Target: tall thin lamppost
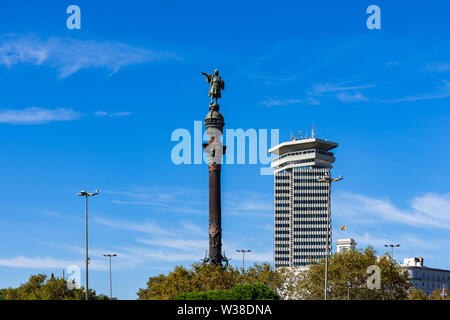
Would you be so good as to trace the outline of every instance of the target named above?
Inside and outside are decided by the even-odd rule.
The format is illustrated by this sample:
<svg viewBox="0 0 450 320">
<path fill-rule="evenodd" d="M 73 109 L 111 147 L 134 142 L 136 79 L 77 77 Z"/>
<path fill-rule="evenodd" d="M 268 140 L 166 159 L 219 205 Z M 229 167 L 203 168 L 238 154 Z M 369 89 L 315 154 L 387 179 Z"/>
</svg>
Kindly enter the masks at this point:
<svg viewBox="0 0 450 320">
<path fill-rule="evenodd" d="M 109 270 L 110 286 L 110 300 L 112 300 L 112 270 L 111 272 L 112 268 L 111 259 L 112 257 L 116 257 L 118 255 L 116 254 L 104 254 L 105 257 L 109 257 Z"/>
<path fill-rule="evenodd" d="M 391 249 L 391 258 L 394 259 L 393 252 L 394 247 L 398 247 L 401 245 L 399 244 L 385 244 L 384 246 L 388 248 L 389 246 Z"/>
<path fill-rule="evenodd" d="M 237 252 L 241 252 L 242 254 L 242 268 L 244 274 L 245 268 L 245 262 L 244 257 L 245 253 L 248 253 L 252 251 L 250 250 L 246 250 L 242 249 L 240 250 L 236 250 Z"/>
<path fill-rule="evenodd" d="M 329 247 L 330 225 L 330 212 L 331 206 L 330 202 L 331 198 L 331 186 L 332 182 L 340 181 L 344 178 L 341 176 L 338 178 L 332 178 L 329 176 L 325 176 L 324 178 L 320 178 L 316 180 L 319 182 L 323 182 L 328 184 L 328 193 L 327 214 L 327 224 L 326 228 L 327 230 L 326 239 L 325 260 L 325 281 L 324 296 L 324 300 L 327 300 L 328 286 L 328 265 Z"/>
<path fill-rule="evenodd" d="M 350 300 L 350 291 L 351 283 L 349 280 L 347 283 L 347 300 Z"/>
<path fill-rule="evenodd" d="M 76 194 L 79 196 L 84 196 L 85 198 L 85 229 L 86 227 L 85 234 L 86 255 L 85 261 L 86 259 L 86 282 L 85 295 L 85 299 L 88 300 L 88 266 L 89 262 L 88 251 L 88 197 L 98 195 L 99 191 L 97 190 L 93 193 L 89 193 L 82 190 Z"/>
<path fill-rule="evenodd" d="M 442 301 L 443 299 L 444 301 L 447 296 L 447 293 L 445 291 L 445 286 L 443 283 L 441 294 Z"/>
</svg>

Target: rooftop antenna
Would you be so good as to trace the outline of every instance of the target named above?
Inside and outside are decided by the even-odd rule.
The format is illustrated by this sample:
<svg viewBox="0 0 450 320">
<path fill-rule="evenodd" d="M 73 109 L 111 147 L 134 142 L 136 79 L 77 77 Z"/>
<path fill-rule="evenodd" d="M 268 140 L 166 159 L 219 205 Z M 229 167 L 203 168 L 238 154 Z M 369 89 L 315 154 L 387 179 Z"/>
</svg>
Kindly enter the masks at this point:
<svg viewBox="0 0 450 320">
<path fill-rule="evenodd" d="M 314 123 L 312 126 L 312 130 L 311 137 L 314 138 L 315 138 Z"/>
<path fill-rule="evenodd" d="M 302 140 L 302 133 L 300 129 L 298 133 L 299 137 L 299 140 Z"/>
<path fill-rule="evenodd" d="M 305 135 L 305 139 L 308 139 L 308 133 L 306 131 Z"/>
</svg>

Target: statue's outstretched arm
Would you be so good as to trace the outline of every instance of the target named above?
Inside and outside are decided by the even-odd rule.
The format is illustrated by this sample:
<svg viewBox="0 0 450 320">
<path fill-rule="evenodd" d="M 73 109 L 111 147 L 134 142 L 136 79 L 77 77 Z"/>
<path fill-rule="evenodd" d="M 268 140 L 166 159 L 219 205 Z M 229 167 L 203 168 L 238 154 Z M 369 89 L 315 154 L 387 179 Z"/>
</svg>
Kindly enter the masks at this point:
<svg viewBox="0 0 450 320">
<path fill-rule="evenodd" d="M 201 74 L 206 76 L 206 80 L 209 84 L 211 77 L 211 75 L 204 72 L 201 72 L 203 73 Z"/>
</svg>

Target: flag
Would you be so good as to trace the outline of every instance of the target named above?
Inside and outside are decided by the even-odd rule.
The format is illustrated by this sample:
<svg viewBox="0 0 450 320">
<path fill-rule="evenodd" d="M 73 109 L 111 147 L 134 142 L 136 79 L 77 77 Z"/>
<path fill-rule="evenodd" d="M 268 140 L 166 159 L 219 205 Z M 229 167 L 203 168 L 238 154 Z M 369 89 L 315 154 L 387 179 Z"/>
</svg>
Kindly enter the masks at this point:
<svg viewBox="0 0 450 320">
<path fill-rule="evenodd" d="M 340 230 L 346 230 L 347 228 L 347 226 L 345 225 L 343 226 L 342 227 L 341 225 Z"/>
</svg>

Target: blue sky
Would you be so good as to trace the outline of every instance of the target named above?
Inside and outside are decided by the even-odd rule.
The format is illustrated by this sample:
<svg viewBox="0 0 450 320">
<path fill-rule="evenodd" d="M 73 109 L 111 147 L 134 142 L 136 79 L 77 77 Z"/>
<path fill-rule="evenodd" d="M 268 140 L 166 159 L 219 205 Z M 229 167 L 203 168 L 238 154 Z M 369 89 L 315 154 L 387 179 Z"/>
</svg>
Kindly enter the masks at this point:
<svg viewBox="0 0 450 320">
<path fill-rule="evenodd" d="M 291 1 L 163 2 L 124 1 L 16 1 L 2 4 L 0 12 L 0 133 L 3 138 L 0 148 L 1 181 L 0 186 L 0 287 L 17 286 L 35 272 L 59 274 L 72 263 L 83 266 L 84 228 L 84 202 L 75 194 L 81 189 L 102 191 L 90 201 L 90 240 L 91 258 L 90 285 L 100 293 L 108 293 L 107 263 L 103 253 L 118 253 L 113 263 L 114 294 L 123 299 L 135 299 L 137 289 L 145 287 L 149 276 L 166 273 L 176 265 L 189 265 L 203 257 L 207 248 L 208 206 L 208 182 L 206 165 L 174 165 L 169 157 L 176 142 L 171 141 L 172 132 L 181 127 L 193 132 L 194 121 L 202 121 L 208 110 L 207 84 L 199 72 L 219 69 L 227 85 L 220 102 L 227 128 L 280 129 L 280 140 L 288 140 L 291 132 L 308 131 L 314 123 L 317 137 L 339 142 L 333 173 L 346 178 L 333 186 L 333 239 L 352 236 L 361 248 L 370 244 L 383 253 L 385 243 L 401 243 L 394 253 L 397 260 L 412 256 L 423 256 L 427 266 L 449 269 L 450 218 L 449 159 L 450 48 L 447 1 L 436 1 L 432 7 L 421 1 L 323 1 L 319 3 Z M 260 165 L 225 165 L 222 173 L 224 246 L 234 265 L 242 264 L 236 249 L 252 249 L 248 262 L 272 261 L 273 231 L 273 176 L 260 176 Z M 81 7 L 81 30 L 66 29 L 66 7 L 73 3 Z M 381 7 L 381 30 L 366 29 L 366 8 L 373 3 Z M 349 227 L 345 235 L 337 229 L 344 224 Z"/>
</svg>

